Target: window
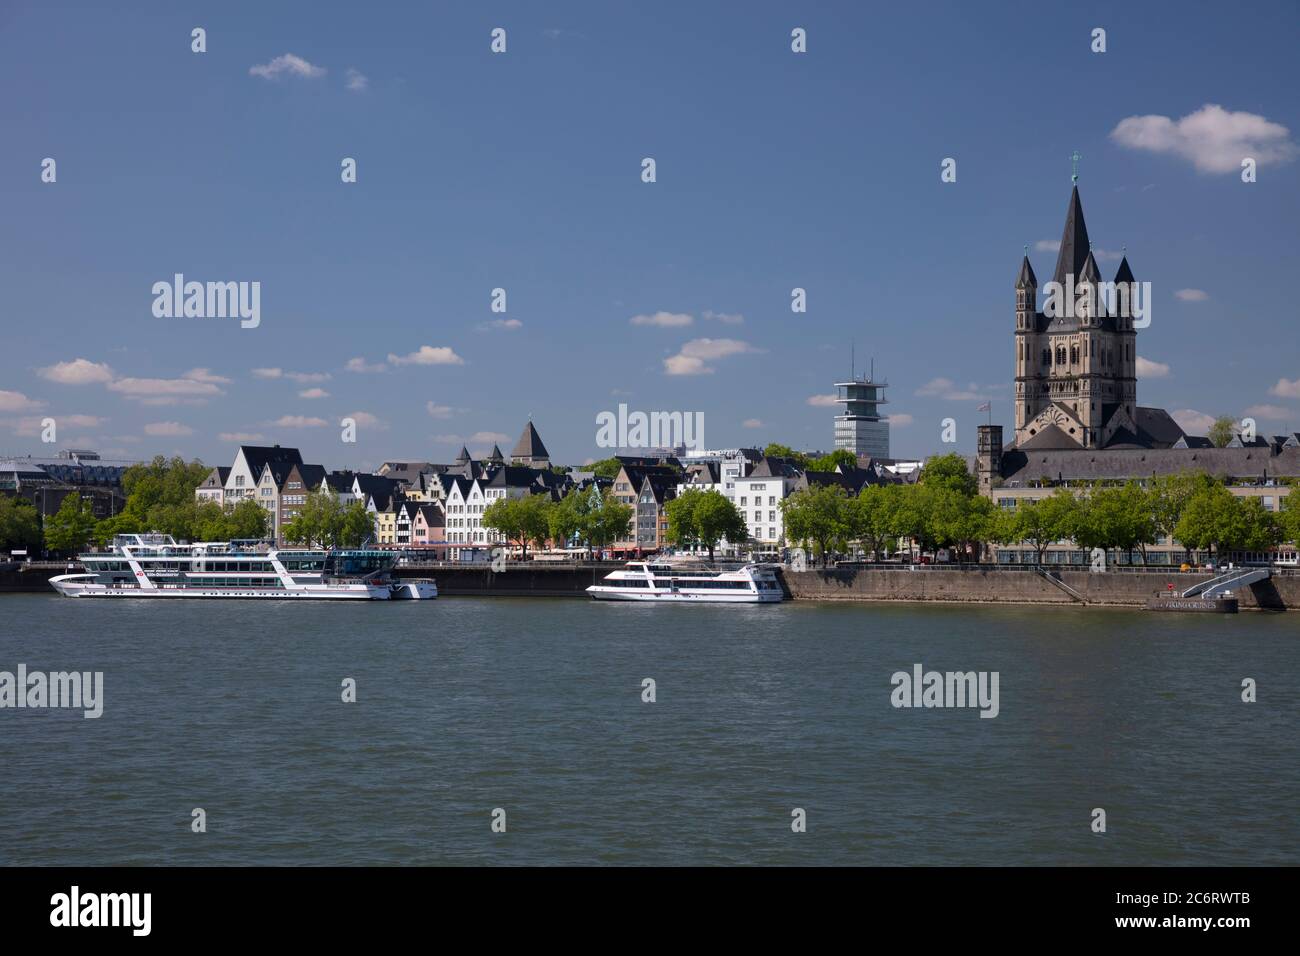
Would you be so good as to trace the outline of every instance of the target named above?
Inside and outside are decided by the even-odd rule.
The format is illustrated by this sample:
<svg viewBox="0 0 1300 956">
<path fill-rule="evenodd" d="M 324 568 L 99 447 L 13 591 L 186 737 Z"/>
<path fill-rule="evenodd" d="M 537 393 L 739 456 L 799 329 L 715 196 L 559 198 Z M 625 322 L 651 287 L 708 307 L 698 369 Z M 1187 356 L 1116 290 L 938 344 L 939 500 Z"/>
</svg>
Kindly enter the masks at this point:
<svg viewBox="0 0 1300 956">
<path fill-rule="evenodd" d="M 776 496 L 769 496 L 768 501 L 769 506 L 775 506 L 776 502 Z"/>
<path fill-rule="evenodd" d="M 740 501 L 741 506 L 743 506 L 747 505 L 747 497 L 745 496 L 741 496 Z"/>
</svg>

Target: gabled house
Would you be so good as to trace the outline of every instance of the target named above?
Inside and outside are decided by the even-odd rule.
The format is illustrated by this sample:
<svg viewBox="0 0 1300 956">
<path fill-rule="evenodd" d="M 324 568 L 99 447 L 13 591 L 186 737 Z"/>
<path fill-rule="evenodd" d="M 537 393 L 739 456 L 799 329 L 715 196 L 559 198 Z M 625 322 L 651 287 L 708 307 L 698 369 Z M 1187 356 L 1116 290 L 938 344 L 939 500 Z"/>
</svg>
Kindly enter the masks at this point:
<svg viewBox="0 0 1300 956">
<path fill-rule="evenodd" d="M 244 445 L 239 448 L 224 485 L 223 504 L 235 504 L 241 499 L 254 497 L 267 463 L 302 464 L 303 460 L 298 449 L 278 446 L 258 446 Z"/>
<path fill-rule="evenodd" d="M 213 468 L 203 482 L 196 488 L 195 495 L 199 502 L 211 501 L 224 506 L 224 497 L 225 485 L 231 471 L 229 467 L 218 466 Z"/>
</svg>

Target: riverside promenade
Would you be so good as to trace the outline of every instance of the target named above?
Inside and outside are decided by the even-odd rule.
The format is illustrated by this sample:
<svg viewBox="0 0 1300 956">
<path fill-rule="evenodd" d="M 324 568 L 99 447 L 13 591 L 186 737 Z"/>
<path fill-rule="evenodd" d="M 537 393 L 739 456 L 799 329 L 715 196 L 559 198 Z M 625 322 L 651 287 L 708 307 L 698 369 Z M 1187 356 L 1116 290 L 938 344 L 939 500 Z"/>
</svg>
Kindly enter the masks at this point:
<svg viewBox="0 0 1300 956">
<path fill-rule="evenodd" d="M 943 566 L 889 564 L 791 571 L 783 568 L 777 573 L 789 598 L 797 601 L 920 602 L 1142 607 L 1152 594 L 1183 590 L 1214 577 L 1213 572 L 1182 572 L 1170 569 L 1117 569 L 1095 574 L 1085 568 L 988 565 Z M 401 566 L 393 570 L 398 578 L 436 578 L 440 596 L 559 597 L 585 597 L 585 589 L 624 564 L 620 561 L 560 563 L 511 562 L 497 572 L 486 564 L 439 563 Z M 1270 578 L 1241 589 L 1237 595 L 1241 609 L 1281 610 L 1300 609 L 1300 571 L 1275 570 Z M 0 566 L 0 593 L 53 593 L 47 579 L 80 567 L 61 563 Z"/>
</svg>

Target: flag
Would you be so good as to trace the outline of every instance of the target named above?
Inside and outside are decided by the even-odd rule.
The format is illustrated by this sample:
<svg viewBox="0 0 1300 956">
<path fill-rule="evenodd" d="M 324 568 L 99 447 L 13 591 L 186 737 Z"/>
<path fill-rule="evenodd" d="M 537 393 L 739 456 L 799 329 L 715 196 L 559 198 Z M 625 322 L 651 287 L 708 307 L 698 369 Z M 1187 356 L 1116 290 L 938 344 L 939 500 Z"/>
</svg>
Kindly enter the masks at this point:
<svg viewBox="0 0 1300 956">
<path fill-rule="evenodd" d="M 978 406 L 978 411 L 987 411 L 991 410 L 991 404 L 989 401 Z"/>
</svg>

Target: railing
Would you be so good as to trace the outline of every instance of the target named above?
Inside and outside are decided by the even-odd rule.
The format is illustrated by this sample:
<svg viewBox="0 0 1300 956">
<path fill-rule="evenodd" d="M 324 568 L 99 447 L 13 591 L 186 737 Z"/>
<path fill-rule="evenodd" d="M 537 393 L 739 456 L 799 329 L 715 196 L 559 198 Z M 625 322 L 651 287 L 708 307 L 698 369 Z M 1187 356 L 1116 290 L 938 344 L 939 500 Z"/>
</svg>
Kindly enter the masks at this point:
<svg viewBox="0 0 1300 956">
<path fill-rule="evenodd" d="M 1235 568 L 1207 581 L 1196 584 L 1180 593 L 1183 598 L 1199 596 L 1209 599 L 1216 597 L 1225 592 L 1266 579 L 1272 574 L 1269 568 Z"/>
</svg>

